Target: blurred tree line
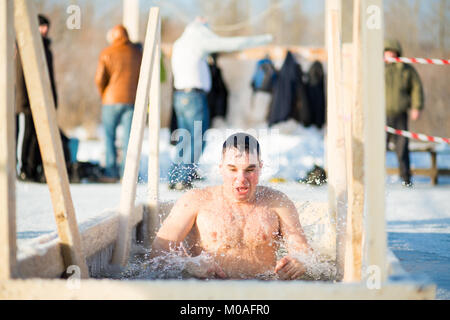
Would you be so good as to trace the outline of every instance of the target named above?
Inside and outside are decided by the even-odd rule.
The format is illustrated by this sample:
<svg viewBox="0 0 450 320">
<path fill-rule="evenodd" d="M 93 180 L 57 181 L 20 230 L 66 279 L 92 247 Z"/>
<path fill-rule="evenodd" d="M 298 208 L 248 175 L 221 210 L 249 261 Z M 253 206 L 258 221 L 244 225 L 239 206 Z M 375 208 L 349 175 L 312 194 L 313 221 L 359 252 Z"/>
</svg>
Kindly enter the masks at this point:
<svg viewBox="0 0 450 320">
<path fill-rule="evenodd" d="M 58 113 L 59 125 L 67 131 L 78 126 L 84 126 L 94 137 L 97 125 L 100 121 L 101 103 L 94 81 L 94 76 L 100 52 L 107 45 L 106 36 L 107 30 L 122 21 L 122 1 L 50 0 L 36 0 L 39 12 L 47 15 L 52 21 L 50 36 L 53 41 L 52 46 L 55 58 L 55 68 L 58 92 L 60 99 Z M 304 10 L 310 0 L 267 0 L 259 2 L 250 0 L 229 0 L 213 1 L 209 0 L 173 1 L 141 1 L 140 31 L 143 40 L 147 22 L 149 6 L 161 5 L 163 17 L 162 22 L 163 42 L 171 43 L 180 36 L 186 24 L 198 14 L 207 17 L 213 30 L 220 35 L 227 36 L 269 33 L 274 34 L 274 44 L 283 45 L 324 46 L 324 1 L 317 3 L 313 14 Z M 386 36 L 399 39 L 404 47 L 404 56 L 449 59 L 449 32 L 450 0 L 385 0 L 385 16 Z M 415 65 L 424 83 L 426 102 L 426 109 L 421 120 L 412 125 L 411 129 L 434 135 L 450 137 L 450 109 L 447 104 L 450 97 L 448 86 L 450 82 L 450 68 L 445 66 L 427 66 Z M 66 26 L 66 20 L 69 15 L 66 11 L 70 4 L 78 4 L 81 9 L 81 30 L 69 30 Z M 352 0 L 344 0 L 344 10 L 350 10 Z M 170 90 L 170 77 L 169 83 L 164 85 L 163 90 Z M 163 99 L 170 99 L 170 94 L 163 92 Z M 165 66 L 170 70 L 170 63 L 166 60 Z"/>
</svg>

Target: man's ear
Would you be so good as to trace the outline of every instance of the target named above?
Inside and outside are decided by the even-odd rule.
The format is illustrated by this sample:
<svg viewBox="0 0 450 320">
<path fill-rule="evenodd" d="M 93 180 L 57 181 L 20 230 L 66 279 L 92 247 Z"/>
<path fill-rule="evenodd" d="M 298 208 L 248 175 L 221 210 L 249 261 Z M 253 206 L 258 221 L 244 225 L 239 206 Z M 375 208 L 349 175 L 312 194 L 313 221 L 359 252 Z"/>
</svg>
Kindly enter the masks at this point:
<svg viewBox="0 0 450 320">
<path fill-rule="evenodd" d="M 262 160 L 259 160 L 259 168 L 262 169 L 264 164 Z"/>
</svg>

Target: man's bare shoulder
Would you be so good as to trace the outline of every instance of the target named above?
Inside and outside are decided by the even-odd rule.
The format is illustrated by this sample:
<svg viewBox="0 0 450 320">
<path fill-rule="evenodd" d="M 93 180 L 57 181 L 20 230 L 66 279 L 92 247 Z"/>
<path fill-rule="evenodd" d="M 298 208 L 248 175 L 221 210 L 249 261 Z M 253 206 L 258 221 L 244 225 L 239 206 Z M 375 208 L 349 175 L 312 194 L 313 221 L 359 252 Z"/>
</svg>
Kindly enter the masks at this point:
<svg viewBox="0 0 450 320">
<path fill-rule="evenodd" d="M 205 188 L 193 189 L 185 193 L 178 201 L 181 201 L 187 203 L 194 204 L 197 206 L 209 201 L 215 198 L 219 193 L 218 187 L 207 187 Z"/>
<path fill-rule="evenodd" d="M 274 207 L 276 207 L 292 205 L 293 203 L 286 194 L 278 190 L 265 186 L 259 186 L 257 190 L 257 196 L 259 200 L 263 202 L 267 205 Z"/>
</svg>

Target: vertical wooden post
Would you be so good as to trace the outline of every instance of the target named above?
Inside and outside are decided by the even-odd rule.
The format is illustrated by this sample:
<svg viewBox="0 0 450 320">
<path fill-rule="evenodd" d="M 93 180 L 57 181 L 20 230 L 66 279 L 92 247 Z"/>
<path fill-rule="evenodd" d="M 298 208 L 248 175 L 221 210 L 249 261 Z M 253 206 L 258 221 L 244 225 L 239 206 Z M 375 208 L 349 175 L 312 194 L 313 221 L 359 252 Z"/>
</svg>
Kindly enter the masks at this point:
<svg viewBox="0 0 450 320">
<path fill-rule="evenodd" d="M 352 275 L 353 275 L 354 262 L 352 242 L 352 224 L 353 208 L 352 203 L 354 190 L 353 173 L 353 169 L 355 165 L 353 154 L 352 114 L 353 92 L 353 43 L 343 43 L 343 103 L 345 112 L 344 121 L 346 156 L 347 161 L 346 165 L 347 175 L 347 191 L 348 201 L 346 223 L 345 250 L 344 275 L 343 281 L 348 282 L 353 281 Z"/>
<path fill-rule="evenodd" d="M 328 130 L 327 139 L 327 146 L 328 151 L 327 155 L 328 169 L 329 207 L 332 212 L 332 216 L 335 216 L 337 241 L 336 246 L 336 254 L 338 274 L 338 278 L 342 278 L 345 258 L 345 248 L 347 191 L 346 188 L 345 140 L 344 135 L 342 93 L 343 90 L 342 81 L 342 13 L 341 0 L 328 0 L 327 11 L 327 21 L 328 73 L 327 126 Z"/>
<path fill-rule="evenodd" d="M 123 24 L 127 30 L 129 35 L 130 41 L 135 42 L 139 42 L 140 33 L 139 26 L 140 21 L 139 16 L 139 0 L 123 0 Z"/>
<path fill-rule="evenodd" d="M 41 36 L 38 30 L 38 22 L 34 2 L 25 0 L 15 0 L 15 25 L 17 40 L 21 55 L 26 84 L 30 100 L 32 113 L 42 157 L 47 183 L 49 187 L 64 260 L 66 266 L 75 265 L 80 268 L 81 277 L 85 279 L 89 276 L 81 242 L 73 204 L 70 192 L 68 177 L 64 159 L 61 138 L 57 124 L 55 107 L 48 73 L 48 69 Z"/>
<path fill-rule="evenodd" d="M 431 162 L 431 182 L 433 186 L 436 186 L 438 183 L 439 170 L 437 166 L 437 155 L 436 151 L 432 150 L 431 152 L 430 150 Z"/>
<path fill-rule="evenodd" d="M 385 85 L 383 51 L 384 24 L 383 17 L 383 0 L 362 0 L 362 35 L 361 39 L 362 51 L 362 86 L 364 118 L 364 169 L 365 199 L 365 249 L 367 256 L 366 267 L 378 268 L 382 282 L 386 279 L 386 251 L 387 243 L 385 227 L 385 145 L 386 141 L 385 124 Z"/>
<path fill-rule="evenodd" d="M 362 260 L 363 224 L 364 202 L 364 121 L 362 103 L 362 92 L 361 79 L 362 75 L 361 62 L 362 49 L 361 46 L 361 0 L 354 0 L 353 19 L 353 42 L 351 58 L 352 62 L 344 72 L 348 78 L 345 85 L 351 90 L 350 98 L 345 104 L 351 107 L 350 113 L 351 117 L 350 127 L 347 134 L 348 152 L 347 167 L 348 177 L 348 208 L 347 229 L 348 239 L 347 243 L 351 242 L 351 247 L 352 253 L 348 252 L 348 256 L 353 261 L 346 263 L 344 281 L 352 282 L 361 280 Z"/>
<path fill-rule="evenodd" d="M 15 124 L 14 91 L 15 76 L 14 69 L 14 4 L 13 0 L 0 1 L 0 280 L 5 280 L 16 276 L 16 228 L 15 213 L 16 209 L 15 200 L 16 158 L 15 138 Z"/>
<path fill-rule="evenodd" d="M 351 43 L 352 41 L 353 23 L 353 12 L 354 0 L 342 0 L 342 39 L 343 43 Z"/>
<path fill-rule="evenodd" d="M 161 66 L 160 62 L 161 56 L 161 20 L 159 18 L 155 52 L 153 63 L 153 68 L 150 93 L 149 124 L 149 142 L 148 177 L 148 207 L 149 209 L 146 234 L 144 244 L 146 247 L 150 247 L 152 242 L 151 235 L 155 234 L 158 218 L 159 181 L 160 176 L 159 165 L 159 144 L 160 122 L 161 98 L 161 83 L 160 78 Z"/>
<path fill-rule="evenodd" d="M 138 175 L 144 130 L 146 122 L 146 118 L 149 102 L 149 95 L 150 83 L 153 71 L 159 18 L 159 8 L 154 7 L 150 11 L 148 25 L 141 67 L 132 124 L 125 165 L 120 202 L 119 217 L 119 229 L 112 261 L 115 264 L 125 266 L 129 257 L 129 250 L 131 238 L 131 230 L 130 221 L 134 210 Z"/>
</svg>

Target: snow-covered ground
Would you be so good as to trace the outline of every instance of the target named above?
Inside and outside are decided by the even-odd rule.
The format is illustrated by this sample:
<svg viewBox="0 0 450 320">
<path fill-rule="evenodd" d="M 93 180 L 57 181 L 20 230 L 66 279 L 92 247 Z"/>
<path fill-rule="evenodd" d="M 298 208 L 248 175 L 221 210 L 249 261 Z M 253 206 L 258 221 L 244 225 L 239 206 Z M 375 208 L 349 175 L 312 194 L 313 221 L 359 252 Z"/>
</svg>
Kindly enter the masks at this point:
<svg viewBox="0 0 450 320">
<path fill-rule="evenodd" d="M 397 177 L 386 177 L 386 215 L 389 247 L 399 259 L 406 271 L 415 274 L 424 274 L 438 285 L 437 299 L 450 299 L 450 177 L 440 177 L 438 186 L 432 186 L 427 177 L 414 177 L 414 188 L 408 189 L 402 187 Z M 324 166 L 324 155 L 323 132 L 314 128 L 307 129 L 291 124 L 270 130 L 263 126 L 250 132 L 259 138 L 265 167 L 262 177 L 262 184 L 270 185 L 286 193 L 294 200 L 327 201 L 327 186 L 317 187 L 300 184 L 295 181 L 304 177 L 307 171 L 315 164 Z M 17 233 L 19 254 L 26 253 L 32 240 L 39 236 L 55 232 L 56 228 L 53 216 L 49 192 L 46 185 L 18 182 L 16 187 L 17 201 Z M 82 226 L 95 222 L 107 208 L 116 208 L 119 201 L 121 188 L 120 184 L 73 184 L 71 189 L 77 220 Z M 217 167 L 219 162 L 221 145 L 227 136 L 237 130 L 215 129 L 208 132 L 205 138 L 207 143 L 201 165 L 201 171 L 208 180 L 200 182 L 200 186 L 220 183 Z M 166 180 L 171 158 L 177 150 L 169 144 L 170 135 L 168 129 L 162 129 L 160 137 L 160 165 L 161 179 L 160 200 L 173 200 L 180 196 L 178 192 L 168 190 Z M 103 162 L 104 148 L 102 141 L 89 141 L 81 139 L 78 152 L 78 160 Z M 148 132 L 146 132 L 141 161 L 140 178 L 137 191 L 137 202 L 146 202 L 146 175 L 148 156 Z M 427 167 L 430 163 L 429 155 L 412 153 L 412 167 Z M 438 156 L 438 167 L 450 168 L 450 155 L 448 146 L 441 146 L 446 154 Z M 387 166 L 396 166 L 395 154 L 387 153 Z M 268 182 L 271 177 L 280 177 L 286 179 L 287 183 L 275 184 Z M 82 132 L 76 132 L 77 137 L 82 138 Z"/>
</svg>

